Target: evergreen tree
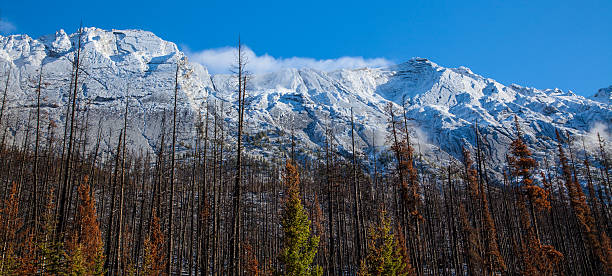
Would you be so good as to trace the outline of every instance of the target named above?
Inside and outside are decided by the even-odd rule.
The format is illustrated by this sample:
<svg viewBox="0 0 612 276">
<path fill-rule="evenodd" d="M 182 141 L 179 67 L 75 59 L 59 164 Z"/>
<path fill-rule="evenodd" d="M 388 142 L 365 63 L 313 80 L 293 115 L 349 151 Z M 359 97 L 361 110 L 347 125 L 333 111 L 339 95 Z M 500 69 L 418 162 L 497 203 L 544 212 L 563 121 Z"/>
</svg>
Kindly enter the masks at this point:
<svg viewBox="0 0 612 276">
<path fill-rule="evenodd" d="M 609 275 L 612 274 L 612 250 L 610 249 L 609 238 L 605 232 L 598 233 L 595 223 L 595 219 L 592 215 L 590 207 L 586 202 L 586 197 L 579 183 L 575 174 L 573 176 L 562 146 L 562 140 L 557 130 L 556 135 L 558 142 L 558 148 L 559 162 L 561 166 L 562 174 L 570 201 L 570 205 L 585 237 L 589 248 L 599 261 L 602 271 Z"/>
<path fill-rule="evenodd" d="M 404 269 L 401 272 L 411 276 L 416 274 L 416 272 L 411 263 L 410 256 L 409 251 L 408 253 L 408 248 L 406 245 L 407 242 L 403 233 L 402 227 L 398 226 L 397 229 L 398 244 L 402 258 L 403 262 L 405 265 Z"/>
<path fill-rule="evenodd" d="M 546 210 L 550 209 L 550 203 L 548 200 L 548 192 L 544 189 L 536 185 L 532 176 L 534 170 L 537 166 L 537 162 L 531 156 L 531 152 L 523 140 L 521 130 L 516 115 L 515 118 L 515 125 L 517 134 L 517 138 L 511 143 L 510 150 L 513 156 L 510 158 L 513 168 L 513 175 L 517 176 L 521 178 L 521 189 L 523 193 L 527 195 L 531 205 L 531 213 L 534 224 L 536 221 L 534 209 L 539 211 L 542 210 Z M 537 223 L 536 226 L 536 233 L 538 232 Z"/>
<path fill-rule="evenodd" d="M 74 240 L 68 242 L 68 253 L 69 251 L 68 260 L 68 267 L 66 275 L 74 276 L 83 275 L 89 275 L 85 258 L 83 250 L 83 247 Z"/>
<path fill-rule="evenodd" d="M 466 173 L 467 189 L 473 203 L 480 203 L 473 207 L 476 208 L 481 209 L 480 212 L 482 216 L 482 231 L 484 231 L 484 237 L 485 245 L 480 247 L 484 249 L 484 261 L 486 262 L 486 266 L 491 272 L 500 271 L 505 271 L 507 268 L 499 250 L 497 239 L 497 231 L 495 225 L 489 206 L 487 195 L 484 191 L 483 184 L 477 180 L 477 171 L 472 166 L 473 162 L 469 151 L 464 148 L 463 150 Z"/>
<path fill-rule="evenodd" d="M 517 204 L 520 213 L 519 218 L 522 227 L 525 232 L 525 236 L 521 241 L 521 260 L 523 265 L 520 271 L 522 275 L 553 275 L 556 267 L 562 260 L 564 256 L 551 245 L 543 245 L 537 237 L 531 223 L 527 209 L 525 205 L 525 195 L 520 195 Z"/>
<path fill-rule="evenodd" d="M 64 248 L 63 242 L 55 240 L 55 234 L 57 222 L 54 212 L 55 204 L 53 200 L 55 194 L 52 188 L 48 193 L 48 198 L 42 222 L 42 234 L 39 238 L 38 248 L 41 255 L 40 261 L 41 261 L 40 271 L 45 275 L 64 275 L 67 270 L 66 265 L 66 261 L 67 257 Z"/>
<path fill-rule="evenodd" d="M 482 251 L 482 248 L 478 239 L 478 230 L 471 225 L 471 224 L 465 207 L 462 202 L 459 206 L 459 211 L 461 227 L 463 233 L 463 237 L 464 241 L 463 244 L 463 248 L 466 259 L 467 267 L 471 274 L 478 275 L 483 273 L 483 266 L 484 262 L 481 255 L 478 253 Z"/>
<path fill-rule="evenodd" d="M 520 272 L 524 275 L 549 275 L 553 273 L 556 266 L 563 258 L 563 254 L 558 251 L 551 245 L 545 245 L 541 243 L 536 212 L 550 209 L 551 207 L 548 197 L 548 191 L 536 185 L 533 176 L 534 171 L 537 166 L 537 162 L 531 156 L 531 152 L 523 140 L 521 129 L 516 115 L 515 118 L 515 125 L 517 134 L 517 138 L 511 143 L 510 148 L 512 155 L 510 158 L 512 169 L 512 174 L 520 179 L 520 186 L 517 190 L 517 206 L 519 210 L 519 218 L 522 229 L 525 233 L 521 241 L 521 257 L 523 266 Z"/>
<path fill-rule="evenodd" d="M 26 238 L 21 248 L 21 253 L 18 259 L 19 263 L 19 275 L 32 275 L 36 274 L 38 261 L 36 258 L 37 250 L 36 245 L 34 239 L 35 237 L 32 231 L 28 231 L 29 233 Z"/>
<path fill-rule="evenodd" d="M 384 210 L 380 216 L 379 220 L 375 226 L 369 229 L 368 254 L 365 261 L 362 262 L 359 275 L 376 276 L 388 276 L 403 275 L 401 276 L 411 275 L 411 270 L 405 262 L 405 257 L 402 253 L 398 241 L 391 232 L 391 226 Z"/>
<path fill-rule="evenodd" d="M 17 240 L 17 231 L 23 224 L 18 215 L 19 209 L 19 197 L 17 189 L 17 184 L 13 183 L 8 199 L 4 203 L 4 207 L 0 211 L 0 232 L 2 251 L 2 255 L 0 261 L 0 274 L 5 275 L 9 275 L 14 274 L 17 270 L 19 265 L 18 258 L 16 254 Z"/>
<path fill-rule="evenodd" d="M 284 235 L 283 238 L 283 248 L 281 251 L 279 259 L 282 266 L 282 275 L 289 275 L 293 276 L 302 275 L 322 275 L 322 268 L 313 264 L 314 258 L 318 250 L 319 238 L 318 236 L 311 235 L 310 222 L 300 199 L 300 185 L 299 174 L 296 167 L 291 161 L 287 161 L 285 169 L 284 182 L 286 186 L 286 195 L 282 219 L 281 223 Z"/>
<path fill-rule="evenodd" d="M 144 258 L 145 262 L 144 267 L 144 275 L 165 275 L 166 259 L 164 253 L 164 243 L 166 239 L 160 227 L 160 220 L 156 213 L 155 209 L 152 213 L 153 216 L 151 228 L 151 233 L 145 241 L 145 254 Z"/>
<path fill-rule="evenodd" d="M 96 214 L 95 201 L 90 192 L 90 187 L 86 178 L 84 182 L 80 184 L 78 190 L 81 201 L 81 205 L 78 208 L 79 219 L 77 223 L 77 227 L 75 235 L 75 239 L 77 243 L 77 248 L 76 253 L 80 256 L 73 256 L 73 258 L 82 258 L 83 269 L 87 275 L 103 275 L 104 271 L 103 267 L 105 258 L 103 254 L 103 244 L 101 236 L 100 226 Z"/>
<path fill-rule="evenodd" d="M 246 265 L 246 271 L 248 276 L 258 276 L 262 274 L 260 268 L 260 266 L 254 251 L 253 247 L 248 243 L 244 245 L 244 249 L 245 249 L 243 258 L 244 258 L 243 264 L 244 262 Z"/>
</svg>

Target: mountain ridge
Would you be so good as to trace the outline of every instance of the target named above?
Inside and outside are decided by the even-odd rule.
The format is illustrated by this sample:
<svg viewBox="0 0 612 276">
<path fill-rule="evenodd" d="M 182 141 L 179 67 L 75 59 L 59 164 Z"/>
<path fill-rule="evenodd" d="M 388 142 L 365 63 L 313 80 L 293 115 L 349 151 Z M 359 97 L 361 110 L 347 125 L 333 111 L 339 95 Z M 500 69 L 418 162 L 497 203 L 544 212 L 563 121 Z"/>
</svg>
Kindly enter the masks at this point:
<svg viewBox="0 0 612 276">
<path fill-rule="evenodd" d="M 475 137 L 473 124 L 477 122 L 494 162 L 502 162 L 508 145 L 514 135 L 513 116 L 518 115 L 527 140 L 532 143 L 532 150 L 541 156 L 555 145 L 553 132 L 557 129 L 585 137 L 598 121 L 610 130 L 612 114 L 610 102 L 610 88 L 602 89 L 594 96 L 587 98 L 557 89 L 540 90 L 513 84 L 506 86 L 494 80 L 474 73 L 468 67 L 446 68 L 424 58 L 414 58 L 406 62 L 383 68 L 344 69 L 328 72 L 311 69 L 285 69 L 275 72 L 251 76 L 248 87 L 247 132 L 254 136 L 261 132 L 294 133 L 304 147 L 313 151 L 324 143 L 327 127 L 333 130 L 335 141 L 341 151 L 349 152 L 350 134 L 350 110 L 355 112 L 357 146 L 363 154 L 368 154 L 375 147 L 381 148 L 386 141 L 388 116 L 384 108 L 391 102 L 398 111 L 406 98 L 406 114 L 414 137 L 424 154 L 443 153 L 460 159 L 461 147 L 474 145 Z M 237 101 L 232 75 L 210 74 L 204 66 L 190 62 L 174 43 L 166 41 L 147 31 L 137 30 L 106 30 L 85 27 L 83 38 L 83 71 L 87 73 L 80 85 L 79 96 L 82 106 L 94 111 L 89 123 L 101 122 L 104 129 L 109 129 L 107 146 L 112 145 L 111 136 L 119 133 L 125 100 L 131 98 L 129 142 L 146 150 L 156 150 L 163 114 L 170 109 L 174 88 L 174 77 L 177 62 L 182 64 L 179 69 L 181 125 L 184 129 L 183 143 L 188 144 L 188 132 L 195 128 L 197 114 L 202 114 L 208 105 L 215 103 L 218 110 L 223 102 L 225 119 L 231 129 L 235 124 L 235 111 L 230 107 Z M 0 36 L 0 67 L 5 73 L 9 68 L 16 78 L 10 85 L 11 110 L 20 110 L 32 106 L 31 84 L 42 64 L 46 86 L 43 93 L 48 106 L 44 108 L 48 117 L 61 124 L 64 120 L 61 114 L 68 97 L 71 67 L 78 35 L 61 30 L 34 40 L 26 35 Z"/>
</svg>

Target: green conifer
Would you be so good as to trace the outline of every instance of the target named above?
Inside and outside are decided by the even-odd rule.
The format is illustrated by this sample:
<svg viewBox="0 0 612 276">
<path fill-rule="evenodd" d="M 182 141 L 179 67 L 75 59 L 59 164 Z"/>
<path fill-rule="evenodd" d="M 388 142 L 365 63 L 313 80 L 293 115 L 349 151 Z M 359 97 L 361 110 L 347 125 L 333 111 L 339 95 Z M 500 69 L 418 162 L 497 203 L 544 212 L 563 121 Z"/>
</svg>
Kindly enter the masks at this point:
<svg viewBox="0 0 612 276">
<path fill-rule="evenodd" d="M 362 263 L 359 275 L 378 276 L 394 276 L 399 275 L 404 276 L 409 275 L 410 271 L 406 269 L 406 264 L 402 255 L 398 241 L 391 232 L 391 228 L 389 220 L 386 216 L 386 212 L 384 211 L 380 214 L 380 219 L 376 226 L 369 228 L 369 245 L 368 247 L 369 251 L 365 262 Z"/>
<path fill-rule="evenodd" d="M 322 271 L 321 267 L 313 264 L 314 258 L 318 250 L 319 238 L 318 236 L 311 235 L 310 222 L 301 202 L 299 191 L 299 174 L 296 167 L 289 160 L 286 165 L 286 170 L 284 180 L 287 187 L 283 217 L 281 222 L 284 234 L 283 241 L 283 247 L 279 259 L 282 265 L 282 275 L 289 275 L 293 276 L 302 275 L 322 275 Z"/>
<path fill-rule="evenodd" d="M 66 265 L 66 261 L 67 257 L 64 248 L 63 242 L 55 240 L 55 234 L 57 222 L 54 212 L 55 203 L 53 199 L 54 192 L 53 189 L 48 192 L 48 200 L 46 206 L 46 210 L 43 216 L 42 225 L 42 233 L 38 245 L 41 255 L 40 262 L 41 260 L 41 270 L 44 275 L 64 275 L 67 270 Z"/>
</svg>

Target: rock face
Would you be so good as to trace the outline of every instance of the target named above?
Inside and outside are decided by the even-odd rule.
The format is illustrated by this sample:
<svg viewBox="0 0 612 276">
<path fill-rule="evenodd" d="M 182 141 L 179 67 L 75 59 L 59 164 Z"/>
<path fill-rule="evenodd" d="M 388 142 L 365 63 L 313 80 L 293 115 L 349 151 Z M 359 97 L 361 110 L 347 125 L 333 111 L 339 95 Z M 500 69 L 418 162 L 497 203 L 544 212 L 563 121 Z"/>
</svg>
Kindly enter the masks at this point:
<svg viewBox="0 0 612 276">
<path fill-rule="evenodd" d="M 611 87 L 603 89 L 590 99 L 556 89 L 541 90 L 513 85 L 507 86 L 473 73 L 468 67 L 445 68 L 423 58 L 415 58 L 407 62 L 386 68 L 345 70 L 326 72 L 307 69 L 288 69 L 272 73 L 251 76 L 248 85 L 247 131 L 252 151 L 267 154 L 272 152 L 265 144 L 286 142 L 288 138 L 272 139 L 280 134 L 293 132 L 303 148 L 314 150 L 325 142 L 325 130 L 331 127 L 336 145 L 342 150 L 350 151 L 350 115 L 352 109 L 355 116 L 356 142 L 361 152 L 368 154 L 375 144 L 378 152 L 385 147 L 389 114 L 384 109 L 391 102 L 400 116 L 403 103 L 414 140 L 420 151 L 431 155 L 461 157 L 461 147 L 475 144 L 474 123 L 478 124 L 494 162 L 503 163 L 508 144 L 514 137 L 514 115 L 518 116 L 527 140 L 536 154 L 543 154 L 554 146 L 555 128 L 576 135 L 586 135 L 595 124 L 612 125 Z M 211 75 L 199 64 L 190 63 L 174 43 L 165 41 L 149 32 L 137 30 L 106 30 L 86 28 L 81 39 L 83 47 L 82 71 L 78 85 L 79 105 L 83 111 L 79 122 L 94 129 L 100 124 L 102 143 L 108 147 L 114 144 L 122 124 L 126 100 L 129 99 L 129 143 L 144 150 L 157 150 L 164 113 L 173 109 L 174 81 L 178 63 L 180 139 L 187 146 L 193 138 L 197 114 L 203 114 L 207 104 L 215 105 L 232 132 L 236 121 L 234 105 L 237 96 L 234 78 L 228 75 Z M 24 123 L 35 106 L 35 88 L 39 70 L 43 68 L 43 96 L 45 117 L 62 125 L 65 120 L 65 106 L 69 99 L 72 65 L 79 36 L 61 31 L 34 40 L 26 35 L 0 36 L 0 73 L 5 83 L 7 71 L 11 71 L 7 107 L 12 119 L 3 121 L 11 126 L 10 135 L 24 135 Z M 91 145 L 99 131 L 89 131 Z"/>
<path fill-rule="evenodd" d="M 612 86 L 608 86 L 610 87 L 599 89 L 597 93 L 591 97 L 593 100 L 601 102 L 608 105 L 612 104 Z"/>
<path fill-rule="evenodd" d="M 211 79 L 206 69 L 197 64 L 186 63 L 186 57 L 180 52 L 175 44 L 163 40 L 149 32 L 137 30 L 115 30 L 109 31 L 93 28 L 86 28 L 82 36 L 82 70 L 79 77 L 78 88 L 79 108 L 90 112 L 83 112 L 79 122 L 87 121 L 90 128 L 90 136 L 96 137 L 99 122 L 101 123 L 102 141 L 110 146 L 116 138 L 109 139 L 110 136 L 116 137 L 122 127 L 126 100 L 129 99 L 129 119 L 128 142 L 145 150 L 149 150 L 158 147 L 158 138 L 164 111 L 172 111 L 177 63 L 181 63 L 179 73 L 179 109 L 185 123 L 189 122 L 197 109 L 212 89 Z M 79 38 L 78 34 L 68 35 L 61 29 L 53 35 L 42 36 L 38 41 L 23 34 L 0 38 L 0 66 L 5 84 L 7 72 L 11 72 L 7 107 L 14 117 L 12 121 L 7 122 L 17 135 L 21 135 L 19 121 L 26 122 L 30 110 L 35 110 L 36 86 L 41 66 L 43 71 L 43 85 L 42 93 L 44 117 L 56 122 L 61 127 L 66 118 L 65 106 L 68 102 L 71 88 L 72 63 L 75 58 Z M 57 128 L 56 133 L 63 133 L 63 128 Z"/>
</svg>

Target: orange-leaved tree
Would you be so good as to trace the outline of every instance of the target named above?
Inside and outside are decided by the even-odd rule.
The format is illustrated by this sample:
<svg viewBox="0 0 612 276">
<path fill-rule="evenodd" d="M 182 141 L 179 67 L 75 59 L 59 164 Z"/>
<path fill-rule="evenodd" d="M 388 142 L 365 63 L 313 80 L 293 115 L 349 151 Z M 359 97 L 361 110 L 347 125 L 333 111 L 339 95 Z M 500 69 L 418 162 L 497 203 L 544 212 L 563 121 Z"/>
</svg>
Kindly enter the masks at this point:
<svg viewBox="0 0 612 276">
<path fill-rule="evenodd" d="M 588 243 L 589 249 L 593 255 L 597 257 L 601 267 L 601 272 L 608 274 L 612 274 L 612 251 L 608 237 L 605 231 L 599 231 L 595 225 L 595 220 L 592 215 L 590 207 L 586 202 L 586 197 L 581 186 L 578 182 L 576 175 L 572 176 L 570 167 L 562 145 L 562 139 L 558 131 L 556 131 L 556 137 L 558 141 L 558 149 L 559 161 L 563 178 L 570 202 L 570 205 L 581 228 L 581 232 L 585 237 Z"/>
<path fill-rule="evenodd" d="M 4 207 L 0 211 L 0 232 L 2 255 L 0 261 L 0 274 L 5 275 L 10 275 L 17 272 L 18 267 L 18 261 L 15 250 L 17 249 L 17 230 L 24 224 L 18 214 L 19 212 L 19 200 L 17 184 L 13 183 L 9 196 L 4 203 Z"/>
<path fill-rule="evenodd" d="M 151 232 L 145 241 L 145 253 L 144 259 L 145 261 L 143 274 L 147 275 L 166 275 L 165 271 L 166 265 L 165 244 L 166 238 L 161 230 L 159 217 L 156 214 L 156 210 L 153 210 L 152 214 L 153 218 L 152 219 Z"/>
<path fill-rule="evenodd" d="M 81 258 L 81 268 L 87 275 L 104 275 L 104 267 L 103 243 L 101 235 L 100 224 L 97 218 L 95 204 L 95 200 L 91 195 L 87 176 L 84 180 L 79 186 L 78 191 L 81 202 L 78 208 L 78 215 L 73 235 L 73 240 L 76 244 L 71 246 L 74 251 L 77 255 L 73 258 Z"/>
<path fill-rule="evenodd" d="M 550 209 L 551 207 L 548 197 L 548 191 L 536 185 L 533 176 L 537 163 L 531 156 L 531 152 L 523 140 L 521 130 L 517 116 L 514 116 L 517 138 L 511 143 L 510 150 L 513 155 L 509 158 L 512 169 L 512 174 L 519 178 L 520 186 L 517 192 L 518 196 L 517 203 L 520 212 L 519 216 L 522 229 L 525 233 L 521 242 L 521 256 L 523 267 L 521 272 L 526 275 L 548 275 L 553 273 L 554 269 L 564 256 L 552 246 L 542 244 L 539 237 L 538 221 L 536 212 Z"/>
</svg>

